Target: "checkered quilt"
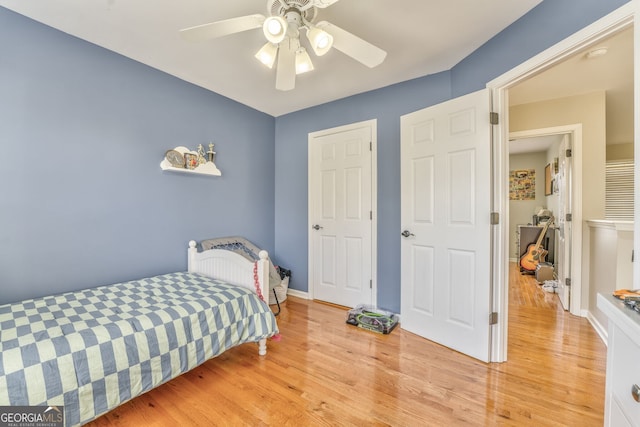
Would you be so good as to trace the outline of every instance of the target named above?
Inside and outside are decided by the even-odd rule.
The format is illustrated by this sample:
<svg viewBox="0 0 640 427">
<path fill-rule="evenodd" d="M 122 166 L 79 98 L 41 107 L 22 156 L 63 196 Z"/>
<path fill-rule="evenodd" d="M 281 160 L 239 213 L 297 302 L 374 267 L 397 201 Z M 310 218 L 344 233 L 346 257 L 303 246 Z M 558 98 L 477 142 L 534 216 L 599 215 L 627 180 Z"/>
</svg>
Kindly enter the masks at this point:
<svg viewBox="0 0 640 427">
<path fill-rule="evenodd" d="M 65 426 L 81 425 L 127 401 L 193 368 L 233 346 L 270 337 L 278 332 L 275 318 L 267 305 L 249 290 L 216 281 L 198 274 L 180 272 L 0 306 L 0 405 L 64 405 Z"/>
</svg>

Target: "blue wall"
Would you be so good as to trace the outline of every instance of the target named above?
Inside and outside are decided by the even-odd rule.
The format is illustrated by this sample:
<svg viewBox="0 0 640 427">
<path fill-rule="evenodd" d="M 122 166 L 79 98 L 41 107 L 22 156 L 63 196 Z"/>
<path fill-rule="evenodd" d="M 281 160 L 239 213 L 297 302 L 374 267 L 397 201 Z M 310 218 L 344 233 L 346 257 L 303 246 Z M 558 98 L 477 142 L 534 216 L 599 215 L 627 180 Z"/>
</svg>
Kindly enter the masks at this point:
<svg viewBox="0 0 640 427">
<path fill-rule="evenodd" d="M 452 97 L 460 96 L 484 88 L 488 82 L 510 70 L 627 3 L 630 0 L 545 0 L 539 5 L 467 57 L 452 69 Z"/>
<path fill-rule="evenodd" d="M 276 253 L 293 272 L 291 288 L 308 291 L 307 186 L 307 133 L 374 118 L 378 120 L 378 302 L 380 308 L 400 312 L 400 128 L 400 115 L 430 106 L 445 100 L 484 88 L 488 82 L 626 3 L 624 0 L 545 0 L 538 6 L 459 63 L 450 71 L 418 79 L 283 116 L 276 118 L 276 170 L 275 177 L 276 199 Z"/>
<path fill-rule="evenodd" d="M 450 70 L 279 117 L 274 118 L 27 19 L 0 7 L 0 147 L 5 157 L 0 170 L 0 303 L 184 269 L 187 240 L 240 233 L 273 253 L 275 261 L 293 270 L 292 288 L 307 291 L 307 134 L 315 131 L 371 119 L 378 119 L 378 303 L 384 309 L 400 311 L 400 192 L 399 147 L 401 115 L 483 88 L 486 83 L 627 2 L 623 0 L 547 0 Z M 191 147 L 214 140 L 223 177 L 185 176 L 162 172 L 158 166 L 166 149 L 182 144 Z"/>
<path fill-rule="evenodd" d="M 0 149 L 4 156 L 0 168 L 0 303 L 186 269 L 187 240 L 241 234 L 270 251 L 274 250 L 274 118 L 106 50 L 40 24 L 0 7 Z M 159 169 L 166 150 L 182 144 L 194 150 L 199 143 L 205 144 L 214 140 L 221 177 L 175 174 Z"/>
<path fill-rule="evenodd" d="M 378 182 L 378 301 L 381 307 L 394 308 L 399 312 L 400 214 L 399 204 L 400 178 L 399 168 L 400 162 L 400 116 L 428 105 L 439 103 L 450 98 L 450 72 L 443 72 L 425 79 L 412 80 L 360 95 L 279 117 L 276 122 L 276 254 L 283 264 L 292 270 L 291 288 L 306 291 L 308 268 L 308 204 L 307 197 L 308 133 L 351 123 L 377 118 L 378 164 L 377 168 Z"/>
</svg>

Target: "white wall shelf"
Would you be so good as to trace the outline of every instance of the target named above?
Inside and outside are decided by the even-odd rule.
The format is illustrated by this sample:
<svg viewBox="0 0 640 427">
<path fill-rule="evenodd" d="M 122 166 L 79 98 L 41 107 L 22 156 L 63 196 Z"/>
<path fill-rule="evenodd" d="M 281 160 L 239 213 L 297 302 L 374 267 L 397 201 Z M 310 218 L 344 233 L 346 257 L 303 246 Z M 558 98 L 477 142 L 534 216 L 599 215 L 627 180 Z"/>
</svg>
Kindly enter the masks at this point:
<svg viewBox="0 0 640 427">
<path fill-rule="evenodd" d="M 161 169 L 166 171 L 190 174 L 196 174 L 216 176 L 221 176 L 221 172 L 216 166 L 214 162 L 208 161 L 205 163 L 200 165 L 193 169 L 174 167 L 165 157 L 160 164 Z M 173 149 L 184 155 L 185 153 L 197 155 L 197 152 L 189 150 L 187 147 L 180 146 Z"/>
</svg>

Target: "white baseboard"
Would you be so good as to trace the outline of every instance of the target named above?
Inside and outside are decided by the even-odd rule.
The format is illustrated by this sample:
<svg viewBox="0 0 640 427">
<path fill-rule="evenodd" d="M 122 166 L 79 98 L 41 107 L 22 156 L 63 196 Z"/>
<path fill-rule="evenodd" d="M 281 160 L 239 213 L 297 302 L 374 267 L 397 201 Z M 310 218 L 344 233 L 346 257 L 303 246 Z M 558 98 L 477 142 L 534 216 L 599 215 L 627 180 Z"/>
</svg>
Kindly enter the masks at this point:
<svg viewBox="0 0 640 427">
<path fill-rule="evenodd" d="M 304 299 L 310 299 L 309 294 L 308 292 L 296 290 L 296 289 L 289 288 L 287 291 L 287 295 L 296 297 Z"/>
<path fill-rule="evenodd" d="M 606 328 L 593 316 L 591 312 L 588 312 L 586 317 L 605 345 L 607 345 L 608 341 L 608 333 Z"/>
</svg>

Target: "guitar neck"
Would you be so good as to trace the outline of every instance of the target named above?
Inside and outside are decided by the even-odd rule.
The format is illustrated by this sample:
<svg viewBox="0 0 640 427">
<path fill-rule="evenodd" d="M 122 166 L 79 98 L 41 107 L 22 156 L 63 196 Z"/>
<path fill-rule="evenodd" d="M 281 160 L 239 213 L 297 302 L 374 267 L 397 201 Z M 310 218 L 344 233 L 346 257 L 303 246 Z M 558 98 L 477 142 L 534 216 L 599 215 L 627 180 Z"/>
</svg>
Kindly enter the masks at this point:
<svg viewBox="0 0 640 427">
<path fill-rule="evenodd" d="M 540 233 L 535 246 L 535 250 L 538 250 L 551 222 L 552 224 L 553 218 L 550 218 L 545 224 L 543 228 Z"/>
</svg>

